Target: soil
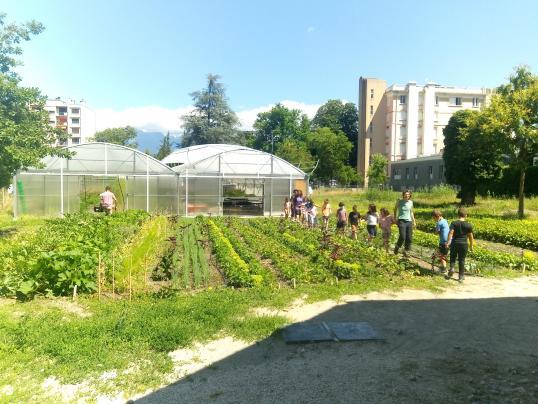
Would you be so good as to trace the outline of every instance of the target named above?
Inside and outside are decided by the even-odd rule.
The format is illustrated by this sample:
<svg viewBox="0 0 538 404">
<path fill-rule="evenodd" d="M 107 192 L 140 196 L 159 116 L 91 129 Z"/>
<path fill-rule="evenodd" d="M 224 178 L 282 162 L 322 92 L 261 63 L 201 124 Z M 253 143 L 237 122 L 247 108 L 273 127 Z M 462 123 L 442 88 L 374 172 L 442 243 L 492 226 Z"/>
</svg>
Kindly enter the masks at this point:
<svg viewBox="0 0 538 404">
<path fill-rule="evenodd" d="M 182 402 L 262 403 L 283 402 L 305 403 L 392 402 L 472 402 L 477 403 L 506 402 L 522 403 L 538 402 L 538 276 L 503 280 L 468 277 L 464 283 L 439 294 L 408 289 L 397 293 L 372 293 L 360 296 L 346 296 L 338 301 L 331 300 L 308 304 L 298 300 L 288 310 L 276 311 L 266 309 L 256 310 L 259 315 L 284 314 L 291 322 L 308 321 L 367 321 L 384 337 L 384 341 L 334 342 L 307 344 L 286 344 L 278 334 L 251 345 L 227 337 L 187 350 L 179 350 L 170 354 L 176 365 L 171 384 L 138 400 L 144 403 Z"/>
</svg>

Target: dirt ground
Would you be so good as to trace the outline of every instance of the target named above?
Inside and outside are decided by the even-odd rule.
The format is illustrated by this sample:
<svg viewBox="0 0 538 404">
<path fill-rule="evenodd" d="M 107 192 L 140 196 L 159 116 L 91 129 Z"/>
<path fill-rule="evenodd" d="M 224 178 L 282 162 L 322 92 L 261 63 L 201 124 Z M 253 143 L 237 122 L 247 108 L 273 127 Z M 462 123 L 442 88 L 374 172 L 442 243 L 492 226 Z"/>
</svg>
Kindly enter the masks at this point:
<svg viewBox="0 0 538 404">
<path fill-rule="evenodd" d="M 298 302 L 287 310 L 275 313 L 260 309 L 259 314 L 282 314 L 294 321 L 367 321 L 384 337 L 384 341 L 338 342 L 299 344 L 286 344 L 279 334 L 250 345 L 226 338 L 188 350 L 180 350 L 171 354 L 176 364 L 175 382 L 138 400 L 143 403 L 187 402 L 252 403 L 291 402 L 295 403 L 470 402 L 479 403 L 502 402 L 526 403 L 538 402 L 538 276 L 505 280 L 468 277 L 465 283 L 437 295 L 425 291 L 407 290 L 394 294 L 374 293 L 362 296 L 346 296 L 338 302 L 326 301 L 310 304 Z"/>
</svg>

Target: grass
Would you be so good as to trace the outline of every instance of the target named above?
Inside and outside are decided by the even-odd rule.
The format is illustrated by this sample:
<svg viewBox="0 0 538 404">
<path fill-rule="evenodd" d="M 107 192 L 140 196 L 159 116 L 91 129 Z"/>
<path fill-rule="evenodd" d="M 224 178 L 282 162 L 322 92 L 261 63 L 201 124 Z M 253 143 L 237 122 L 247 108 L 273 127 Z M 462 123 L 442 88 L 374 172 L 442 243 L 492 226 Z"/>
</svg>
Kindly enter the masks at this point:
<svg viewBox="0 0 538 404">
<path fill-rule="evenodd" d="M 40 387 L 45 379 L 55 376 L 62 384 L 90 382 L 95 395 L 102 393 L 116 394 L 121 391 L 132 394 L 159 386 L 167 373 L 171 372 L 173 364 L 167 352 L 183 347 L 187 347 L 197 341 L 206 341 L 225 334 L 247 341 L 261 340 L 276 332 L 288 322 L 281 316 L 256 316 L 252 314 L 252 307 L 282 308 L 306 294 L 309 301 L 331 298 L 336 299 L 345 294 L 367 292 L 377 290 L 396 290 L 403 287 L 438 290 L 446 284 L 442 279 L 430 277 L 390 278 L 365 278 L 360 283 L 342 282 L 317 286 L 307 285 L 294 289 L 257 288 L 236 290 L 224 288 L 203 291 L 193 294 L 180 294 L 164 299 L 148 297 L 131 301 L 101 300 L 89 297 L 81 299 L 75 304 L 66 299 L 40 299 L 25 303 L 4 300 L 0 302 L 0 385 L 14 388 L 9 401 L 45 400 L 56 401 L 60 397 L 48 396 L 50 392 Z M 106 371 L 115 371 L 117 376 L 109 381 L 99 378 Z M 0 402 L 8 398 L 0 394 Z"/>
</svg>

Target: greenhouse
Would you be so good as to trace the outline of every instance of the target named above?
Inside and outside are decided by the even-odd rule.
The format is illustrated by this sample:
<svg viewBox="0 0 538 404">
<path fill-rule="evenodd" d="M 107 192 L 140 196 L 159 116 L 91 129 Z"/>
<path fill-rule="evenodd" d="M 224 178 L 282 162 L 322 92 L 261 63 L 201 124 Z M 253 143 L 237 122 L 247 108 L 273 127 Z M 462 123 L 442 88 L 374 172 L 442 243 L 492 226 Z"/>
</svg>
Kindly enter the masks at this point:
<svg viewBox="0 0 538 404">
<path fill-rule="evenodd" d="M 177 150 L 161 161 L 178 173 L 179 209 L 184 215 L 210 214 L 221 215 L 272 215 L 281 213 L 284 199 L 290 196 L 294 188 L 306 192 L 307 184 L 307 176 L 303 171 L 284 160 L 271 154 L 243 146 L 220 144 L 209 144 L 189 147 Z"/>
<path fill-rule="evenodd" d="M 14 178 L 14 217 L 24 214 L 43 216 L 61 215 L 82 211 L 92 211 L 99 203 L 99 194 L 109 185 L 117 198 L 117 211 L 136 209 L 184 216 L 207 215 L 253 215 L 257 216 L 280 214 L 284 200 L 295 188 L 306 192 L 307 176 L 303 171 L 282 159 L 267 153 L 242 146 L 219 144 L 193 146 L 175 151 L 160 162 L 152 157 L 129 147 L 105 143 L 89 143 L 67 147 L 72 154 L 71 158 L 49 157 L 42 160 L 42 167 L 18 172 Z"/>
<path fill-rule="evenodd" d="M 178 213 L 178 176 L 173 170 L 159 161 L 139 151 L 120 145 L 104 143 L 89 143 L 66 147 L 72 154 L 71 158 L 48 157 L 43 159 L 41 168 L 33 168 L 18 172 L 14 179 L 14 216 L 29 214 L 40 216 L 60 215 L 93 209 L 100 204 L 99 195 L 108 184 L 117 199 L 117 211 L 129 209 L 138 209 L 154 212 Z"/>
</svg>

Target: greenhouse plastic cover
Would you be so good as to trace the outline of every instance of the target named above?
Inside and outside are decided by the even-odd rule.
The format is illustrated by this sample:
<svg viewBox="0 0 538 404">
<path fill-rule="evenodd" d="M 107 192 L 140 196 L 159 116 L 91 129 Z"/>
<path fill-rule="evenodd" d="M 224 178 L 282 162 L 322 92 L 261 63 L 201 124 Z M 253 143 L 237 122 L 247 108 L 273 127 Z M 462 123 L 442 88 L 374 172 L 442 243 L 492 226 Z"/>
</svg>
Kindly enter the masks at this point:
<svg viewBox="0 0 538 404">
<path fill-rule="evenodd" d="M 222 144 L 210 144 L 187 147 L 176 151 L 161 161 L 166 164 L 175 165 L 173 169 L 180 174 L 199 175 L 221 175 L 258 176 L 287 176 L 304 178 L 306 174 L 301 170 L 284 160 L 268 153 L 243 146 Z"/>
<path fill-rule="evenodd" d="M 76 145 L 65 148 L 74 154 L 70 159 L 55 157 L 47 157 L 42 160 L 44 168 L 30 168 L 27 172 L 37 172 L 60 173 L 63 163 L 63 174 L 103 174 L 114 175 L 118 174 L 133 175 L 175 175 L 175 172 L 169 167 L 154 158 L 134 149 L 124 146 L 113 144 L 96 142 Z"/>
</svg>

